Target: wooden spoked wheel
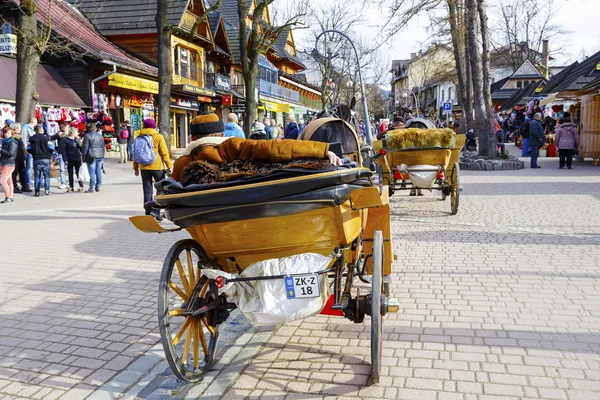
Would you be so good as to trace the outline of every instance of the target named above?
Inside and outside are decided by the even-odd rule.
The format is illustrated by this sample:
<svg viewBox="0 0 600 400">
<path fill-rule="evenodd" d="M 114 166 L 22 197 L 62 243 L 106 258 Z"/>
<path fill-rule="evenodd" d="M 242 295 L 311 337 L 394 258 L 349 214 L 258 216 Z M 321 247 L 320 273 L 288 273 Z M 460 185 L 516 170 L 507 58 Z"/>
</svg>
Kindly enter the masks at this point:
<svg viewBox="0 0 600 400">
<path fill-rule="evenodd" d="M 460 168 L 458 163 L 454 163 L 453 170 L 451 176 L 451 214 L 456 215 L 458 211 L 460 190 Z"/>
<path fill-rule="evenodd" d="M 211 311 L 195 316 L 184 314 L 190 303 L 194 305 L 194 311 L 218 300 L 218 291 L 215 283 L 205 277 L 201 277 L 199 265 L 202 263 L 204 251 L 195 240 L 188 239 L 179 241 L 172 246 L 164 262 L 159 285 L 158 306 L 158 320 L 162 343 L 167 360 L 173 372 L 179 379 L 190 382 L 196 382 L 202 379 L 204 375 L 212 366 L 217 347 L 218 335 L 218 329 Z"/>
<path fill-rule="evenodd" d="M 373 383 L 379 383 L 379 379 L 381 371 L 382 357 L 382 334 L 383 312 L 383 306 L 385 295 L 382 298 L 383 276 L 383 236 L 381 231 L 375 231 L 373 240 L 372 273 L 371 316 L 371 355 L 372 375 Z"/>
</svg>

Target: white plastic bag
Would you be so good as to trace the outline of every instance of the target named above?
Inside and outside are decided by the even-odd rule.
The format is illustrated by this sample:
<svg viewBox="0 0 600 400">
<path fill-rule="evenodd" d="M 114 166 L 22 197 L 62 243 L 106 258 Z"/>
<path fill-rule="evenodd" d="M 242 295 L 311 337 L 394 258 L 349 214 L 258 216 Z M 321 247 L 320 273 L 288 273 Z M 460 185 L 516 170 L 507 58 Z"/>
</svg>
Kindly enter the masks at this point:
<svg viewBox="0 0 600 400">
<path fill-rule="evenodd" d="M 329 296 L 326 273 L 319 276 L 320 297 L 289 299 L 287 297 L 285 278 L 268 280 L 229 283 L 223 289 L 227 296 L 231 298 L 243 315 L 252 323 L 271 324 L 279 324 L 305 318 L 319 313 L 324 307 Z M 297 275 L 317 272 L 326 269 L 332 258 L 313 253 L 305 253 L 284 258 L 266 260 L 252 264 L 238 277 L 254 277 L 280 275 Z M 221 276 L 228 279 L 234 278 L 239 276 L 215 270 L 203 270 L 204 275 L 212 279 Z"/>
<path fill-rule="evenodd" d="M 81 166 L 79 170 L 79 178 L 85 183 L 89 183 L 90 181 L 90 177 L 88 169 L 88 164 L 84 162 Z"/>
</svg>

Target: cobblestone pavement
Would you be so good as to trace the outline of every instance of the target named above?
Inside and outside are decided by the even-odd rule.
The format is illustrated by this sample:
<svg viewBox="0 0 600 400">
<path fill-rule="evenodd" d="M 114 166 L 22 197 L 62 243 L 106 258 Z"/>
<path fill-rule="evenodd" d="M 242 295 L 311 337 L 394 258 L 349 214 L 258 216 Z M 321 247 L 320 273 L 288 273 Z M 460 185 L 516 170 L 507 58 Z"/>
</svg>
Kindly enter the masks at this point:
<svg viewBox="0 0 600 400">
<path fill-rule="evenodd" d="M 107 161 L 108 182 L 99 194 L 57 194 L 40 198 L 18 195 L 17 202 L 0 207 L 0 277 L 0 398 L 72 399 L 145 398 L 202 398 L 319 399 L 323 398 L 464 399 L 538 398 L 579 400 L 600 399 L 600 168 L 575 162 L 573 170 L 557 170 L 557 159 L 541 159 L 541 170 L 531 170 L 463 173 L 459 215 L 449 216 L 450 205 L 429 193 L 418 199 L 399 192 L 392 199 L 394 246 L 399 258 L 395 264 L 392 291 L 401 301 L 401 311 L 384 319 L 384 373 L 379 385 L 369 383 L 370 325 L 356 325 L 340 318 L 316 317 L 278 327 L 248 327 L 239 319 L 233 320 L 231 341 L 220 362 L 201 385 L 183 385 L 172 378 L 162 357 L 155 317 L 157 284 L 162 260 L 169 247 L 185 234 L 151 235 L 138 233 L 126 219 L 140 212 L 141 186 L 127 169 L 112 160 Z"/>
</svg>

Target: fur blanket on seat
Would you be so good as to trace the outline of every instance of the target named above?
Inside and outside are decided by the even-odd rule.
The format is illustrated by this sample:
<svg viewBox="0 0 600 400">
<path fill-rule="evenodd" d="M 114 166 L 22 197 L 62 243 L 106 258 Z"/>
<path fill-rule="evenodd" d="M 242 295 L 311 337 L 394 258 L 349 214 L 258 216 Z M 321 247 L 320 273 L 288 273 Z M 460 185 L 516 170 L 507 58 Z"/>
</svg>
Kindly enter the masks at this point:
<svg viewBox="0 0 600 400">
<path fill-rule="evenodd" d="M 234 161 L 230 163 L 218 164 L 210 163 L 202 160 L 193 162 L 187 165 L 183 171 L 183 178 L 182 182 L 185 186 L 193 184 L 210 184 L 230 181 L 247 177 L 262 175 L 266 175 L 279 170 L 299 169 L 318 170 L 326 170 L 332 167 L 329 160 L 315 159 L 308 159 L 277 163 L 273 162 L 265 162 L 248 159 L 243 159 Z"/>
<path fill-rule="evenodd" d="M 389 150 L 396 151 L 408 149 L 445 148 L 452 148 L 455 140 L 455 133 L 450 129 L 429 129 L 409 128 L 407 129 L 391 130 L 386 133 L 386 141 Z"/>
</svg>

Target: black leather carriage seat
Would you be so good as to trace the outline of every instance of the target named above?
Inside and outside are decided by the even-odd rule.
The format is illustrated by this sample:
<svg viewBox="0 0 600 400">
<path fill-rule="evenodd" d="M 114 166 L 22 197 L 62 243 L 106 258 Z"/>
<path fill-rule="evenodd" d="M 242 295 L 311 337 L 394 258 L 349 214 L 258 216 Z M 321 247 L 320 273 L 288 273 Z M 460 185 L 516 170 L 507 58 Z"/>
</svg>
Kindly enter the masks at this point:
<svg viewBox="0 0 600 400">
<path fill-rule="evenodd" d="M 288 170 L 275 172 L 266 176 L 249 178 L 213 185 L 193 185 L 185 186 L 169 178 L 158 183 L 157 187 L 166 194 L 154 197 L 154 205 L 165 209 L 167 218 L 183 228 L 202 223 L 220 222 L 292 214 L 319 208 L 339 205 L 347 200 L 353 190 L 372 185 L 369 178 L 373 173 L 365 168 L 333 167 L 326 171 Z"/>
</svg>

